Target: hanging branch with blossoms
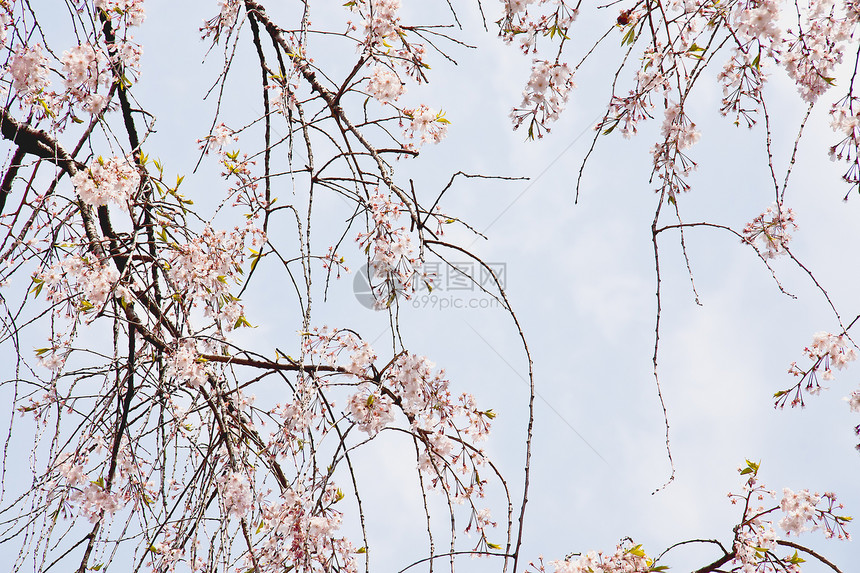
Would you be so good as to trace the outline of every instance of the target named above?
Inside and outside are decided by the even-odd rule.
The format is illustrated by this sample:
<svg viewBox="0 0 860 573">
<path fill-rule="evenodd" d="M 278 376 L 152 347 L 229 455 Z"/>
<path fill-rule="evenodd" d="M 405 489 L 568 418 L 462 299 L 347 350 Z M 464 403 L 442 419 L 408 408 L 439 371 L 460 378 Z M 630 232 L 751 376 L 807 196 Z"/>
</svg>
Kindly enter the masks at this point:
<svg viewBox="0 0 860 573">
<path fill-rule="evenodd" d="M 2 190 L 2 305 L 2 344 L 16 358 L 5 383 L 19 423 L 33 426 L 29 484 L 4 472 L 3 547 L 13 569 L 192 571 L 368 571 L 379 540 L 372 526 L 380 510 L 362 500 L 367 444 L 381 439 L 415 455 L 402 461 L 424 503 L 427 551 L 421 560 L 454 563 L 456 555 L 487 556 L 516 569 L 522 532 L 515 529 L 515 506 L 522 522 L 528 483 L 514 491 L 481 447 L 496 416 L 393 330 L 385 352 L 376 350 L 347 324 L 334 328 L 316 324 L 313 301 L 326 293 L 332 265 L 343 269 L 349 237 L 360 245 L 373 278 L 376 303 L 396 320 L 399 301 L 410 296 L 418 281 L 433 282 L 422 270 L 427 245 L 441 246 L 444 227 L 461 221 L 438 208 L 439 194 L 429 209 L 418 199 L 434 192 L 411 183 L 408 192 L 393 174 L 393 160 L 417 157 L 421 146 L 443 140 L 449 123 L 444 113 L 420 102 L 406 104 L 406 84 L 426 82 L 425 39 L 436 31 L 401 21 L 398 0 L 355 1 L 342 8 L 345 29 L 311 29 L 309 9 L 275 19 L 255 0 L 219 0 L 215 17 L 204 19 L 200 34 L 213 43 L 209 58 L 224 49 L 211 130 L 197 136 L 201 169 L 220 173 L 222 181 L 214 210 L 195 206 L 196 184 L 146 143 L 154 121 L 136 94 L 138 84 L 151 80 L 141 66 L 142 47 L 134 41 L 134 29 L 147 25 L 143 0 L 71 0 L 65 29 L 77 44 L 48 36 L 39 19 L 59 18 L 25 1 L 0 2 L 6 102 L 0 116 L 8 153 Z M 254 299 L 262 279 L 292 286 L 292 327 L 285 351 L 242 345 L 240 332 L 268 318 Z M 241 129 L 225 111 L 236 103 L 223 94 L 239 48 L 258 64 L 260 82 L 241 97 L 259 97 L 264 111 Z M 350 205 L 342 230 L 320 223 L 314 200 L 323 194 L 341 196 Z M 321 70 L 312 54 L 334 47 L 353 59 L 347 70 Z M 447 508 L 447 526 L 434 526 L 439 506 Z M 21 349 L 37 339 L 35 359 Z M 7 444 L 4 460 L 22 463 Z M 321 45 L 308 38 L 323 31 Z"/>
<path fill-rule="evenodd" d="M 725 3 L 712 0 L 634 0 L 608 3 L 581 14 L 583 3 L 566 0 L 500 0 L 504 16 L 497 21 L 500 39 L 509 44 L 518 41 L 522 52 L 534 58 L 532 72 L 523 95 L 523 102 L 511 111 L 514 129 L 528 125 L 528 138 L 541 137 L 559 117 L 570 95 L 576 73 L 589 60 L 601 59 L 613 42 L 622 47 L 611 82 L 611 91 L 602 119 L 595 125 L 592 143 L 579 171 L 576 188 L 577 201 L 586 164 L 601 139 L 617 131 L 626 139 L 637 135 L 643 124 L 662 117 L 661 133 L 651 148 L 651 179 L 657 194 L 651 231 L 656 272 L 656 323 L 653 362 L 657 392 L 665 413 L 658 366 L 661 314 L 663 306 L 659 234 L 676 230 L 696 301 L 700 305 L 684 234 L 702 226 L 732 233 L 753 249 L 771 273 L 780 291 L 787 295 L 770 262 L 783 254 L 808 276 L 833 311 L 839 331 L 830 337 L 838 339 L 839 359 L 826 350 L 807 352 L 814 363 L 807 371 L 793 365 L 789 372 L 799 377 L 798 385 L 776 393 L 776 405 L 803 405 L 802 390 L 815 393 L 820 389 L 815 374 L 821 367 L 828 376 L 831 362 L 839 369 L 854 357 L 856 345 L 847 332 L 860 318 L 860 314 L 846 326 L 828 294 L 806 265 L 792 254 L 788 245 L 799 224 L 786 198 L 803 131 L 815 105 L 829 105 L 830 122 L 838 141 L 828 149 L 832 160 L 849 164 L 843 178 L 852 190 L 859 189 L 858 130 L 859 107 L 854 92 L 860 54 L 860 12 L 854 0 L 805 0 L 797 3 L 774 0 L 733 0 Z M 697 167 L 695 144 L 703 137 L 686 104 L 715 88 L 723 91 L 718 112 L 738 125 L 750 128 L 763 121 L 768 174 L 773 184 L 773 204 L 740 230 L 711 221 L 686 222 L 681 215 L 683 194 L 693 191 L 688 177 Z M 775 74 L 783 74 L 796 85 L 799 98 L 808 105 L 807 114 L 798 122 L 794 142 L 781 174 L 772 142 L 776 123 L 768 110 L 768 101 L 785 95 L 768 91 L 767 82 Z M 590 29 L 607 12 L 601 23 L 607 30 L 586 50 L 572 40 Z M 674 471 L 666 416 L 666 443 L 673 481 Z M 856 390 L 847 400 L 852 411 L 856 411 Z"/>
<path fill-rule="evenodd" d="M 766 500 L 776 499 L 776 494 L 759 483 L 758 473 L 761 464 L 747 460 L 738 470 L 741 476 L 746 476 L 741 493 L 729 493 L 730 503 L 743 506 L 742 520 L 734 527 L 732 542 L 727 544 L 715 539 L 693 539 L 676 543 L 655 557 L 649 557 L 643 547 L 628 538 L 618 545 L 614 553 L 590 551 L 584 554 L 575 554 L 549 563 L 555 573 L 649 573 L 670 570 L 669 566 L 660 563 L 673 550 L 686 545 L 697 544 L 718 548 L 723 554 L 712 562 L 697 569 L 692 573 L 716 573 L 726 571 L 749 573 L 799 573 L 807 559 L 814 560 L 838 573 L 840 569 L 816 551 L 788 539 L 781 539 L 774 526 L 775 514 L 781 516 L 777 524 L 787 537 L 797 536 L 804 532 L 821 530 L 827 538 L 850 539 L 846 526 L 852 518 L 836 513 L 843 508 L 833 493 L 812 493 L 805 489 L 797 492 L 785 487 L 779 505 L 768 507 Z M 529 564 L 535 572 L 543 573 L 547 570 L 542 558 L 536 563 Z"/>
</svg>

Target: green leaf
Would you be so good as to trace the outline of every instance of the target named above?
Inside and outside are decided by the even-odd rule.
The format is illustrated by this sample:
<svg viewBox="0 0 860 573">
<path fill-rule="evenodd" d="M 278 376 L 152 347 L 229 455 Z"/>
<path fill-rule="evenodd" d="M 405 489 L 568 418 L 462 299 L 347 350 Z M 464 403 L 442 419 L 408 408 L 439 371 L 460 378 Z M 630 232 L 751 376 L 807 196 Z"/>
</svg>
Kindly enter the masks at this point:
<svg viewBox="0 0 860 573">
<path fill-rule="evenodd" d="M 794 554 L 794 555 L 787 559 L 789 563 L 793 564 L 794 565 L 798 565 L 805 562 L 805 560 L 798 555 L 797 549 Z"/>
<path fill-rule="evenodd" d="M 612 124 L 611 126 L 605 129 L 602 133 L 603 135 L 607 135 L 611 133 L 612 133 L 619 123 L 620 122 L 616 119 Z"/>
<path fill-rule="evenodd" d="M 740 471 L 740 475 L 744 475 L 751 474 L 756 475 L 760 467 L 760 463 L 756 463 L 749 460 L 746 460 L 747 467 Z"/>
<path fill-rule="evenodd" d="M 249 248 L 253 256 L 252 255 L 251 262 L 251 268 L 250 266 L 251 271 L 253 271 L 258 263 L 262 256 L 262 253 L 255 250 Z"/>
<path fill-rule="evenodd" d="M 635 27 L 631 26 L 628 31 L 625 35 L 622 40 L 621 45 L 632 45 L 635 41 Z"/>
<path fill-rule="evenodd" d="M 355 551 L 359 554 L 363 554 L 367 553 L 367 549 L 364 546 Z"/>
<path fill-rule="evenodd" d="M 489 542 L 487 542 L 487 546 L 492 549 L 501 550 L 503 546 Z"/>
</svg>

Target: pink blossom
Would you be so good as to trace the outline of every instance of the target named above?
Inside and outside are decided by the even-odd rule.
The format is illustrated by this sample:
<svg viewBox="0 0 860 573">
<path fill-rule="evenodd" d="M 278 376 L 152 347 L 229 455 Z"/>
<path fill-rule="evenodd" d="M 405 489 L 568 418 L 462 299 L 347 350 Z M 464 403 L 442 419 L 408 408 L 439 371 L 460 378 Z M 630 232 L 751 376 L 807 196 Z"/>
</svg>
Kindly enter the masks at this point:
<svg viewBox="0 0 860 573">
<path fill-rule="evenodd" d="M 786 515 L 779 521 L 779 526 L 789 535 L 793 534 L 797 535 L 804 531 L 808 531 L 807 523 L 815 520 L 816 512 L 816 506 L 821 498 L 805 489 L 795 493 L 790 488 L 784 488 L 783 493 L 783 497 L 780 503 L 780 508 Z"/>
<path fill-rule="evenodd" d="M 794 213 L 792 209 L 775 203 L 746 226 L 743 232 L 743 242 L 759 247 L 763 257 L 768 258 L 773 258 L 786 252 L 787 246 L 791 238 L 790 231 L 797 229 Z"/>
<path fill-rule="evenodd" d="M 41 44 L 36 44 L 29 48 L 20 45 L 10 60 L 8 69 L 13 79 L 13 87 L 21 96 L 24 103 L 31 104 L 35 102 L 40 94 L 50 86 L 48 60 L 43 54 Z"/>
<path fill-rule="evenodd" d="M 211 134 L 203 139 L 196 141 L 206 153 L 214 152 L 219 153 L 228 145 L 238 141 L 238 136 L 236 136 L 234 131 L 227 126 L 222 122 L 215 126 L 212 130 Z"/>
<path fill-rule="evenodd" d="M 100 157 L 88 169 L 79 171 L 73 176 L 72 181 L 76 191 L 83 202 L 95 207 L 106 205 L 109 201 L 116 203 L 122 208 L 127 210 L 128 204 L 137 192 L 140 182 L 140 175 L 133 160 L 115 157 L 106 160 Z"/>
<path fill-rule="evenodd" d="M 178 344 L 176 349 L 167 356 L 166 369 L 166 374 L 179 382 L 183 382 L 194 389 L 203 386 L 207 381 L 211 373 L 211 369 L 206 362 L 200 360 L 198 351 L 195 343 L 191 340 L 183 340 Z"/>
<path fill-rule="evenodd" d="M 386 103 L 397 100 L 407 89 L 396 73 L 383 65 L 377 64 L 373 69 L 368 84 L 368 90 L 371 95 L 382 103 Z"/>
<path fill-rule="evenodd" d="M 110 15 L 118 13 L 123 17 L 128 26 L 138 26 L 142 24 L 145 19 L 145 10 L 143 6 L 144 0 L 95 0 L 94 6 L 97 10 L 101 10 Z"/>
<path fill-rule="evenodd" d="M 445 137 L 450 122 L 445 118 L 443 112 L 434 110 L 422 104 L 418 108 L 408 109 L 404 109 L 403 113 L 410 121 L 408 128 L 404 131 L 404 135 L 411 139 L 419 138 L 422 143 L 438 143 Z"/>
<path fill-rule="evenodd" d="M 544 60 L 534 60 L 531 75 L 520 106 L 512 110 L 511 115 L 515 129 L 519 128 L 527 119 L 529 124 L 529 137 L 542 137 L 544 131 L 549 131 L 548 124 L 557 120 L 564 108 L 570 91 L 574 85 L 572 81 L 572 72 L 567 64 L 552 63 Z"/>
<path fill-rule="evenodd" d="M 237 517 L 243 517 L 251 510 L 253 501 L 253 493 L 246 476 L 238 472 L 230 471 L 219 478 L 218 483 L 221 500 L 229 515 Z"/>
</svg>

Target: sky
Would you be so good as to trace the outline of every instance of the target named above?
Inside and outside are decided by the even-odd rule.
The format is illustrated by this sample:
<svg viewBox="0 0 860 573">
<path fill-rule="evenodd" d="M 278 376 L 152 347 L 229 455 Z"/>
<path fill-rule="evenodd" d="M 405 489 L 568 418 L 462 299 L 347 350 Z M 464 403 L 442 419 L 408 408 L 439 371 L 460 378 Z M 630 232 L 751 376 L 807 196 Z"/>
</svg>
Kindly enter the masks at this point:
<svg viewBox="0 0 860 573">
<path fill-rule="evenodd" d="M 404 101 L 443 109 L 451 123 L 447 140 L 393 166 L 398 181 L 414 180 L 421 199 L 435 196 L 455 171 L 529 179 L 512 181 L 460 179 L 441 204 L 487 236 L 485 240 L 453 227 L 447 239 L 468 246 L 484 260 L 505 265 L 507 295 L 521 323 L 534 361 L 536 392 L 532 478 L 522 551 L 526 560 L 592 550 L 610 551 L 627 535 L 653 554 L 685 538 L 718 539 L 729 545 L 740 510 L 725 497 L 742 486 L 736 469 L 747 459 L 762 462 L 761 481 L 779 493 L 783 487 L 836 492 L 849 515 L 860 513 L 860 459 L 852 429 L 859 421 L 842 399 L 857 387 L 860 365 L 838 373 L 829 390 L 809 399 L 805 410 L 773 410 L 772 393 L 793 383 L 787 371 L 817 331 L 839 328 L 823 297 L 804 271 L 785 258 L 772 262 L 778 278 L 795 299 L 781 293 L 761 261 L 733 235 L 712 229 L 690 229 L 684 238 L 701 306 L 696 304 L 677 234 L 659 237 L 663 295 L 658 373 L 668 418 L 675 479 L 667 485 L 671 470 L 666 450 L 664 420 L 651 365 L 655 341 L 656 283 L 650 229 L 656 203 L 648 150 L 659 131 L 658 119 L 630 141 L 616 133 L 602 138 L 586 166 L 579 201 L 575 202 L 575 180 L 608 96 L 621 36 L 580 70 L 564 116 L 546 137 L 535 142 L 512 130 L 508 115 L 528 77 L 529 59 L 495 37 L 496 3 L 485 3 L 489 31 L 485 32 L 474 4 L 456 3 L 463 30 L 451 30 L 477 49 L 450 48 L 457 65 L 432 55 L 429 85 L 410 84 Z M 514 491 L 521 490 L 528 385 L 526 360 L 511 318 L 481 293 L 459 289 L 446 279 L 438 290 L 402 303 L 400 324 L 407 346 L 445 368 L 455 391 L 467 391 L 499 414 L 486 449 L 504 470 Z M 163 159 L 168 171 L 186 174 L 185 193 L 202 209 L 213 206 L 222 185 L 216 164 L 205 162 L 192 174 L 200 153 L 195 140 L 206 136 L 216 107 L 212 99 L 200 103 L 221 65 L 221 52 L 198 39 L 202 20 L 217 13 L 216 4 L 147 0 L 147 20 L 136 36 L 144 48 L 142 76 L 133 93 L 142 106 L 156 116 L 156 131 L 145 144 L 149 154 Z M 824 106 L 811 115 L 786 198 L 799 222 L 791 248 L 827 291 L 847 323 L 857 314 L 858 196 L 841 201 L 847 190 L 825 152 L 833 141 Z M 721 95 L 712 82 L 688 108 L 703 136 L 690 151 L 699 166 L 679 202 L 685 221 L 711 221 L 739 229 L 773 202 L 761 128 L 737 128 L 717 112 Z M 382 508 L 371 527 L 379 570 L 398 571 L 425 551 L 422 511 L 414 482 L 414 462 L 393 439 L 382 438 L 361 459 L 370 507 Z M 267 352 L 296 345 L 300 322 L 294 303 L 283 300 L 281 286 L 274 280 L 261 280 L 244 297 L 249 320 L 258 327 L 237 335 L 239 340 Z M 345 275 L 314 303 L 314 324 L 353 328 L 383 350 L 391 339 L 388 314 L 365 308 L 354 294 L 354 275 Z M 221 117 L 235 127 L 262 112 L 254 54 L 240 46 Z M 775 73 L 768 87 L 775 124 L 774 146 L 777 165 L 786 166 L 797 122 L 805 110 L 790 81 Z M 856 542 L 825 540 L 818 532 L 800 538 L 849 572 L 860 555 Z M 675 572 L 693 569 L 719 557 L 711 549 L 681 548 L 664 560 Z M 404 4 L 403 19 L 449 23 L 443 3 Z M 313 37 L 308 51 L 336 74 L 354 58 L 326 48 L 317 54 Z M 337 4 L 312 6 L 314 23 L 344 22 L 348 13 Z M 339 198 L 321 196 L 316 209 L 339 225 L 345 209 Z M 572 39 L 571 54 L 587 46 L 599 27 L 580 23 L 583 36 Z M 321 246 L 336 232 L 318 221 L 314 241 Z M 460 569 L 496 570 L 496 563 L 463 560 Z M 363 263 L 352 245 L 344 253 L 353 271 Z M 804 571 L 825 571 L 811 561 Z"/>
</svg>

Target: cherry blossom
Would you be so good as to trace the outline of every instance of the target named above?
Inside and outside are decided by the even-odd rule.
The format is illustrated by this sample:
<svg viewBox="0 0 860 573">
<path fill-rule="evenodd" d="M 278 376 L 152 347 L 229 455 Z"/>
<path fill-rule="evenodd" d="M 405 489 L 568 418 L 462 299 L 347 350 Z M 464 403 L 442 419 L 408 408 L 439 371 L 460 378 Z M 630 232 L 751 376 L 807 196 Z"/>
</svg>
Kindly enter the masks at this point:
<svg viewBox="0 0 860 573">
<path fill-rule="evenodd" d="M 392 200 L 389 196 L 378 192 L 369 198 L 369 208 L 373 226 L 369 233 L 360 233 L 356 240 L 368 250 L 370 255 L 371 285 L 378 309 L 389 307 L 399 295 L 408 299 L 415 290 L 415 282 L 419 277 L 420 261 L 413 245 L 412 239 L 405 226 L 401 225 L 398 220 L 404 208 L 403 204 Z"/>
<path fill-rule="evenodd" d="M 14 89 L 21 95 L 24 104 L 33 104 L 50 85 L 48 61 L 44 55 L 40 44 L 36 44 L 30 48 L 19 46 L 10 60 L 8 71 L 11 75 L 13 80 L 12 84 Z"/>
<path fill-rule="evenodd" d="M 113 13 L 121 14 L 125 22 L 129 26 L 139 26 L 144 22 L 145 18 L 144 0 L 94 0 L 94 6 L 97 10 L 101 10 L 109 15 Z"/>
<path fill-rule="evenodd" d="M 548 61 L 534 60 L 532 68 L 532 73 L 526 89 L 523 93 L 523 99 L 519 107 L 514 109 L 511 113 L 511 117 L 514 123 L 514 129 L 519 128 L 527 119 L 529 125 L 528 130 L 529 138 L 542 137 L 544 131 L 549 132 L 548 124 L 557 120 L 564 108 L 570 91 L 573 86 L 572 73 L 567 64 L 552 63 Z"/>
<path fill-rule="evenodd" d="M 246 476 L 238 472 L 230 471 L 222 476 L 218 481 L 220 498 L 222 502 L 227 509 L 228 514 L 237 517 L 243 517 L 251 510 L 254 499 L 250 485 Z"/>
<path fill-rule="evenodd" d="M 419 139 L 421 143 L 439 143 L 446 136 L 449 122 L 441 111 L 436 111 L 422 104 L 419 107 L 410 109 L 403 109 L 402 112 L 409 121 L 408 127 L 404 130 L 404 135 L 411 139 Z"/>
<path fill-rule="evenodd" d="M 82 255 L 73 255 L 56 262 L 48 268 L 37 273 L 35 278 L 40 292 L 43 287 L 47 290 L 46 297 L 53 302 L 69 302 L 76 312 L 89 312 L 101 310 L 113 292 L 120 275 L 113 265 L 103 263 L 95 259 L 90 253 Z"/>
<path fill-rule="evenodd" d="M 80 171 L 71 179 L 76 191 L 83 202 L 94 207 L 105 205 L 112 202 L 127 210 L 128 204 L 137 192 L 140 182 L 140 176 L 134 163 L 126 159 L 115 157 L 106 160 L 100 157 L 87 169 Z"/>
<path fill-rule="evenodd" d="M 85 109 L 93 114 L 99 113 L 107 103 L 106 97 L 97 93 L 99 86 L 108 86 L 113 80 L 112 74 L 106 67 L 107 57 L 87 42 L 64 52 L 62 60 L 66 87 L 69 93 L 73 98 L 82 103 Z"/>
<path fill-rule="evenodd" d="M 383 103 L 391 102 L 396 100 L 405 93 L 406 87 L 395 72 L 384 66 L 377 64 L 372 70 L 370 78 L 368 82 L 368 90 L 373 97 Z"/>
<path fill-rule="evenodd" d="M 789 208 L 775 203 L 751 222 L 747 224 L 743 231 L 744 242 L 751 245 L 755 245 L 765 258 L 773 258 L 786 252 L 787 245 L 791 239 L 790 231 L 797 229 L 794 212 Z"/>
<path fill-rule="evenodd" d="M 213 152 L 217 153 L 221 153 L 227 145 L 238 141 L 238 137 L 235 132 L 222 122 L 217 125 L 212 129 L 212 133 L 208 136 L 198 141 L 202 149 L 207 153 Z"/>
</svg>

